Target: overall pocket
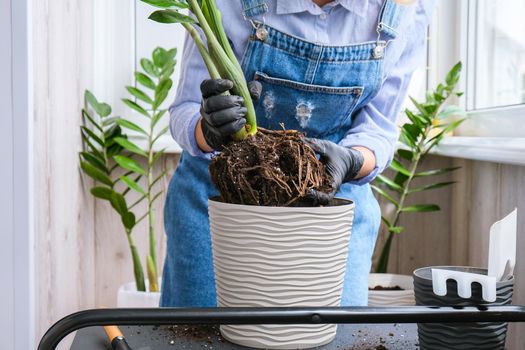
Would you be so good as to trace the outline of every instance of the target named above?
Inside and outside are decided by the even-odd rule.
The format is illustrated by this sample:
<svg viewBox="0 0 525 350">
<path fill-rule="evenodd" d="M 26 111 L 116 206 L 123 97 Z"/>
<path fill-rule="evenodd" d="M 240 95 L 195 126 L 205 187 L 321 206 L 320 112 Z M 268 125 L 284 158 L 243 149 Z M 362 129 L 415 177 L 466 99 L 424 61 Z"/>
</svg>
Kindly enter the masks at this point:
<svg viewBox="0 0 525 350">
<path fill-rule="evenodd" d="M 342 128 L 349 128 L 351 124 L 351 115 L 363 92 L 363 87 L 358 86 L 346 87 L 336 87 L 307 84 L 284 79 L 271 77 L 261 72 L 255 72 L 255 79 L 263 85 L 261 97 L 256 103 L 256 109 L 258 124 L 262 127 L 270 129 L 281 129 L 283 124 L 286 129 L 293 129 L 305 132 L 309 137 L 321 137 L 343 131 Z"/>
</svg>

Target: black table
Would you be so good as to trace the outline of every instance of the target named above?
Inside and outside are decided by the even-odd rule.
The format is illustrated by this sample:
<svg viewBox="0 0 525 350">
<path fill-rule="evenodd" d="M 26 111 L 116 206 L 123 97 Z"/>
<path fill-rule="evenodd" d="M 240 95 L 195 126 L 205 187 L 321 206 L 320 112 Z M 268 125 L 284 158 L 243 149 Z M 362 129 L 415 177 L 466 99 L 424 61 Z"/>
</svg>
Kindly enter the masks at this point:
<svg viewBox="0 0 525 350">
<path fill-rule="evenodd" d="M 218 331 L 218 326 L 195 326 L 179 325 L 175 326 L 124 326 L 120 327 L 131 347 L 135 350 L 148 347 L 152 350 L 196 349 L 203 350 L 235 350 L 247 348 L 229 343 L 221 337 Z M 386 350 L 409 350 L 418 349 L 417 328 L 415 324 L 376 324 L 370 325 L 342 324 L 338 327 L 336 339 L 331 343 L 317 349 L 330 350 Z M 90 327 L 78 331 L 70 350 L 94 350 L 111 349 L 102 327 Z"/>
</svg>

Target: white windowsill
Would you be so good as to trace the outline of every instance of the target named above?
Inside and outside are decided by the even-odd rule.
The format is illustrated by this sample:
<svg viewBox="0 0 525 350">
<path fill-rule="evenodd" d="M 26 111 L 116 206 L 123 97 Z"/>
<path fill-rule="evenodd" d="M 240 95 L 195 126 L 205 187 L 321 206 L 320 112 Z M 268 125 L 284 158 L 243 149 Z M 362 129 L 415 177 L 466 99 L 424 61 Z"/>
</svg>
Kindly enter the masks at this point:
<svg viewBox="0 0 525 350">
<path fill-rule="evenodd" d="M 525 138 L 489 137 L 468 137 L 455 136 L 444 138 L 439 145 L 434 148 L 431 153 L 438 155 L 459 158 L 509 164 L 520 165 L 525 166 Z"/>
</svg>

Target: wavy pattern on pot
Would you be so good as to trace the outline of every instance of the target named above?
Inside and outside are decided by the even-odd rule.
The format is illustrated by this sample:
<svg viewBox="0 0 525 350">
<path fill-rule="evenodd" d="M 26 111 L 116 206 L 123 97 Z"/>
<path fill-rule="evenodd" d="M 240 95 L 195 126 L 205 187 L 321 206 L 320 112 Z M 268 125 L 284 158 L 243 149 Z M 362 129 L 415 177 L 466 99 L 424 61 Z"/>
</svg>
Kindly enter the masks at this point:
<svg viewBox="0 0 525 350">
<path fill-rule="evenodd" d="M 218 305 L 224 307 L 319 306 L 338 306 L 340 303 L 348 251 L 348 246 L 352 224 L 354 204 L 315 208 L 292 208 L 247 206 L 222 203 L 210 200 L 209 209 Z M 225 338 L 240 345 L 262 348 L 308 348 L 328 343 L 335 337 L 337 325 L 249 325 L 221 326 L 221 332 Z"/>
</svg>

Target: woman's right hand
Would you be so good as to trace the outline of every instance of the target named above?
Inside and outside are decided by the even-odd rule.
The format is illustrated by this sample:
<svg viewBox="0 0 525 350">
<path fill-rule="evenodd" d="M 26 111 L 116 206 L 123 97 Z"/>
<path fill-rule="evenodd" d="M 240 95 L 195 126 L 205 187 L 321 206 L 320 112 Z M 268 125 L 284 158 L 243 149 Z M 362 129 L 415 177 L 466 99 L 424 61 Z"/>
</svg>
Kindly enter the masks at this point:
<svg viewBox="0 0 525 350">
<path fill-rule="evenodd" d="M 208 146 L 214 150 L 219 149 L 224 145 L 230 141 L 232 135 L 245 126 L 246 122 L 245 117 L 247 110 L 243 105 L 244 100 L 241 96 L 231 95 L 220 95 L 233 87 L 232 81 L 224 79 L 206 79 L 201 84 L 202 101 L 200 111 L 202 119 L 201 126 L 203 137 Z"/>
<path fill-rule="evenodd" d="M 233 82 L 226 79 L 207 79 L 202 82 L 200 87 L 202 95 L 202 100 L 200 112 L 201 116 L 201 120 L 197 127 L 196 133 L 199 146 L 203 151 L 207 151 L 220 149 L 231 140 L 231 136 L 245 126 L 246 123 L 245 116 L 248 110 L 243 106 L 244 100 L 241 96 L 233 95 L 221 95 L 233 87 Z M 260 83 L 251 81 L 248 85 L 252 98 L 257 99 L 261 89 Z M 199 142 L 199 138 L 206 143 Z"/>
</svg>

